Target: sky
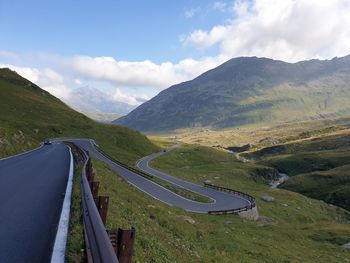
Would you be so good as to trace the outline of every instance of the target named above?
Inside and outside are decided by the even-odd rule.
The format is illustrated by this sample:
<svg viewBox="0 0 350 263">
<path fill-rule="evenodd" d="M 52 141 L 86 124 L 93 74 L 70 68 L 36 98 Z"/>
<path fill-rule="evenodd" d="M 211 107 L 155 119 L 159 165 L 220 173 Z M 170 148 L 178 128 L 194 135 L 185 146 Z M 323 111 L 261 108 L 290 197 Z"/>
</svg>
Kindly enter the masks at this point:
<svg viewBox="0 0 350 263">
<path fill-rule="evenodd" d="M 9 67 L 73 107 L 82 111 L 100 111 L 126 113 L 170 86 L 180 82 L 190 80 L 232 58 L 242 56 L 267 57 L 292 62 L 309 59 L 329 59 L 350 54 L 350 0 L 241 0 L 231 1 L 186 0 L 168 1 L 161 0 L 135 1 L 77 0 L 44 1 L 34 0 L 30 1 L 0 0 L 0 67 Z"/>
</svg>

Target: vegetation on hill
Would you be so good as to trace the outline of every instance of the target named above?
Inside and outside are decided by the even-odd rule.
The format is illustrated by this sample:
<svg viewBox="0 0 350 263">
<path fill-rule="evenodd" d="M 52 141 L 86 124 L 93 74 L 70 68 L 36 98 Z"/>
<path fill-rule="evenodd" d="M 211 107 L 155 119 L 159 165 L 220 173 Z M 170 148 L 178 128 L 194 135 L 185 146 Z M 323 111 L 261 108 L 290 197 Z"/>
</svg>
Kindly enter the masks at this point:
<svg viewBox="0 0 350 263">
<path fill-rule="evenodd" d="M 33 148 L 46 138 L 65 137 L 86 137 L 95 139 L 99 145 L 101 145 L 105 151 L 117 157 L 121 161 L 132 164 L 139 158 L 158 150 L 158 147 L 153 144 L 143 135 L 136 131 L 115 125 L 102 124 L 92 120 L 85 116 L 73 110 L 56 98 L 16 73 L 8 69 L 0 69 L 0 157 L 20 152 L 24 150 Z"/>
<path fill-rule="evenodd" d="M 229 128 L 220 130 L 216 130 L 204 128 L 200 129 L 186 129 L 167 134 L 167 137 L 177 138 L 177 140 L 190 144 L 199 144 L 204 146 L 208 146 L 228 149 L 231 148 L 236 149 L 245 145 L 249 145 L 249 150 L 257 150 L 261 148 L 284 143 L 308 138 L 328 134 L 332 132 L 338 131 L 350 128 L 350 117 L 342 118 L 308 121 L 295 123 L 291 122 L 277 125 L 257 125 L 246 125 L 233 128 Z"/>
<path fill-rule="evenodd" d="M 317 136 L 304 140 L 283 144 L 263 148 L 257 151 L 244 154 L 245 157 L 257 159 L 259 163 L 272 166 L 282 172 L 292 176 L 282 186 L 283 188 L 298 192 L 314 198 L 323 200 L 350 210 L 350 175 L 349 171 L 350 159 L 350 129 L 345 129 L 327 135 Z"/>
<path fill-rule="evenodd" d="M 323 61 L 312 60 L 295 63 L 288 63 L 265 58 L 245 57 L 232 59 L 216 68 L 206 72 L 193 80 L 175 85 L 165 90 L 127 115 L 119 119 L 115 122 L 147 133 L 164 131 L 171 132 L 175 129 L 202 127 L 222 128 L 238 126 L 248 124 L 268 124 L 300 121 L 339 117 L 350 113 L 350 108 L 348 101 L 350 94 L 350 56 Z"/>
<path fill-rule="evenodd" d="M 152 198 L 125 182 L 101 162 L 95 160 L 94 164 L 100 184 L 100 194 L 110 196 L 109 214 L 107 224 L 108 229 L 136 227 L 136 238 L 135 261 L 150 262 L 215 262 L 219 258 L 224 262 L 240 261 L 247 262 L 345 262 L 350 260 L 350 251 L 339 246 L 349 241 L 350 231 L 349 223 L 350 213 L 340 208 L 282 189 L 271 189 L 259 175 L 274 175 L 274 169 L 266 168 L 265 164 L 296 174 L 288 182 L 292 190 L 308 193 L 318 191 L 318 198 L 326 199 L 325 194 L 330 180 L 334 187 L 331 199 L 338 204 L 339 200 L 349 200 L 347 181 L 349 143 L 347 130 L 336 127 L 333 135 L 291 143 L 278 147 L 275 153 L 254 153 L 261 163 L 242 163 L 229 154 L 205 147 L 186 145 L 158 158 L 151 163 L 154 167 L 197 184 L 208 180 L 214 183 L 246 192 L 256 197 L 261 218 L 256 222 L 247 222 L 234 215 L 214 216 L 189 213 L 175 207 L 170 207 Z M 72 136 L 93 138 L 109 154 L 121 161 L 133 165 L 137 159 L 156 151 L 161 147 L 172 144 L 156 137 L 152 138 L 158 145 L 151 143 L 145 136 L 128 128 L 98 123 L 73 110 L 51 95 L 9 69 L 0 69 L 0 157 L 33 148 L 45 138 Z M 313 170 L 301 169 L 297 166 L 302 154 L 309 156 L 314 162 Z M 71 261 L 80 256 L 81 239 L 70 240 Z M 260 200 L 263 195 L 273 196 L 274 201 L 268 202 Z M 293 189 L 300 187 L 300 182 L 293 183 L 294 178 L 301 181 L 303 189 Z M 318 134 L 316 129 L 304 138 Z M 295 156 L 295 160 L 283 159 Z M 262 140 L 260 147 L 268 142 Z M 79 221 L 79 213 L 74 220 Z"/>
<path fill-rule="evenodd" d="M 201 183 L 205 180 L 209 180 L 216 184 L 225 186 L 249 193 L 257 198 L 257 204 L 261 218 L 256 222 L 242 220 L 236 215 L 213 216 L 186 212 L 179 208 L 171 207 L 152 198 L 140 191 L 125 182 L 101 162 L 95 160 L 94 165 L 100 185 L 101 194 L 110 195 L 109 215 L 107 221 L 107 229 L 136 227 L 136 242 L 134 258 L 135 262 L 219 262 L 326 262 L 347 262 L 350 258 L 350 251 L 339 246 L 349 241 L 350 231 L 350 213 L 340 208 L 328 205 L 323 202 L 308 198 L 302 195 L 281 189 L 272 189 L 265 183 L 251 175 L 257 165 L 237 161 L 233 156 L 210 148 L 185 145 L 158 158 L 151 162 L 152 166 L 189 181 Z M 273 197 L 275 201 L 267 202 L 260 199 L 265 194 Z"/>
</svg>

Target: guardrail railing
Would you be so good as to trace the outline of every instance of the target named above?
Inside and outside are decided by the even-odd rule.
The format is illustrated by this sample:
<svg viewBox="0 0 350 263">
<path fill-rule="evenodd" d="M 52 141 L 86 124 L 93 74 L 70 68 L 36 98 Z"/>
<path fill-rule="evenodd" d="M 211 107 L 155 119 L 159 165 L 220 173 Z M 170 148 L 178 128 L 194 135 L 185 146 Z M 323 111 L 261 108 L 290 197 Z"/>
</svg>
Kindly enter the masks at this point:
<svg viewBox="0 0 350 263">
<path fill-rule="evenodd" d="M 94 146 L 98 151 L 99 152 L 107 158 L 109 159 L 120 166 L 121 166 L 135 173 L 148 179 L 152 179 L 153 177 L 153 176 L 149 174 L 139 170 L 135 168 L 125 164 L 117 160 L 102 150 L 99 146 L 95 144 Z"/>
<path fill-rule="evenodd" d="M 118 259 L 113 248 L 109 237 L 106 231 L 105 226 L 103 222 L 97 207 L 93 196 L 91 190 L 90 185 L 87 178 L 87 173 L 89 158 L 88 154 L 84 151 L 80 151 L 83 158 L 83 165 L 81 181 L 81 189 L 83 212 L 83 217 L 84 227 L 87 255 L 88 262 L 98 263 L 101 262 L 101 263 L 105 262 L 118 263 Z"/>
<path fill-rule="evenodd" d="M 240 208 L 223 210 L 208 211 L 208 214 L 228 214 L 239 213 L 245 211 L 247 211 L 252 209 L 257 206 L 256 205 L 255 199 L 254 197 L 242 192 L 232 189 L 220 186 L 219 186 L 204 182 L 204 186 L 210 188 L 221 191 L 226 192 L 233 193 L 231 194 L 237 195 L 243 197 L 248 200 L 249 200 L 250 204 L 244 207 Z"/>
<path fill-rule="evenodd" d="M 81 192 L 83 212 L 83 217 L 86 253 L 88 263 L 98 263 L 102 262 L 121 263 L 131 263 L 133 254 L 136 229 L 127 230 L 119 228 L 116 230 L 105 230 L 109 200 L 108 196 L 98 196 L 99 182 L 94 180 L 94 172 L 91 160 L 88 153 L 75 145 L 75 147 L 79 152 L 82 157 L 83 163 L 81 182 Z"/>
</svg>

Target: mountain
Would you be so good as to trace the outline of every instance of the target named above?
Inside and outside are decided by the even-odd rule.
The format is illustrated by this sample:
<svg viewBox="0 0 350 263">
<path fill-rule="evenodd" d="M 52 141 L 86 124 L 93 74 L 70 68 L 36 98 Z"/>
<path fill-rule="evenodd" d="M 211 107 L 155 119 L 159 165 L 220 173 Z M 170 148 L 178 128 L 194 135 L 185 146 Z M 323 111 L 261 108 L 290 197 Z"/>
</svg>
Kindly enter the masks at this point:
<svg viewBox="0 0 350 263">
<path fill-rule="evenodd" d="M 103 112 L 96 111 L 88 112 L 82 111 L 83 114 L 94 120 L 104 123 L 110 123 L 115 120 L 123 116 L 117 113 Z"/>
<path fill-rule="evenodd" d="M 231 127 L 248 124 L 275 123 L 338 117 L 350 114 L 350 106 L 348 102 L 350 95 L 350 56 L 335 58 L 331 60 L 311 60 L 294 63 L 288 63 L 267 58 L 247 57 L 234 58 L 192 80 L 175 85 L 161 92 L 152 99 L 144 103 L 127 115 L 115 121 L 116 123 L 146 132 L 172 131 L 176 129 L 199 127 L 210 127 L 216 129 Z"/>
<path fill-rule="evenodd" d="M 132 164 L 139 158 L 157 150 L 159 148 L 154 145 L 143 135 L 138 132 L 125 127 L 121 127 L 117 125 L 108 125 L 99 123 L 72 109 L 58 99 L 31 82 L 9 69 L 0 69 L 0 157 L 9 155 L 35 147 L 41 141 L 46 138 L 63 137 L 68 137 L 72 136 L 93 138 L 110 154 L 115 156 L 120 160 Z"/>
<path fill-rule="evenodd" d="M 69 98 L 64 101 L 69 105 L 72 105 L 72 107 L 80 112 L 92 114 L 90 115 L 95 116 L 94 113 L 97 115 L 105 113 L 108 115 L 108 113 L 118 114 L 118 117 L 126 114 L 133 110 L 136 106 L 114 100 L 110 95 L 106 93 L 101 91 L 87 86 L 88 87 L 83 87 L 75 89 L 72 91 Z M 100 118 L 97 119 L 100 120 Z"/>
</svg>

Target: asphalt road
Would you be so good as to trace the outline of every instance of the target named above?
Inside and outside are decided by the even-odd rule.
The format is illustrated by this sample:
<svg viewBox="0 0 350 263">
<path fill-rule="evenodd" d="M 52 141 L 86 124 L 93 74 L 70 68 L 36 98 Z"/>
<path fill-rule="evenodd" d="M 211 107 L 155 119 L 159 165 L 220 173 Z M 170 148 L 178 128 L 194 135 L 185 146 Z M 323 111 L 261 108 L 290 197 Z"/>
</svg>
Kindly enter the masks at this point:
<svg viewBox="0 0 350 263">
<path fill-rule="evenodd" d="M 206 213 L 210 211 L 232 209 L 241 208 L 250 204 L 249 200 L 243 198 L 232 194 L 223 192 L 191 183 L 161 172 L 149 167 L 148 162 L 153 159 L 164 153 L 163 151 L 141 159 L 138 165 L 141 169 L 157 177 L 197 193 L 210 197 L 214 201 L 211 203 L 202 203 L 190 200 L 178 195 L 159 185 L 115 163 L 103 155 L 95 148 L 92 140 L 86 139 L 65 139 L 72 142 L 73 142 L 81 148 L 87 150 L 94 157 L 104 162 L 108 165 L 128 182 L 140 190 L 146 193 L 156 199 L 169 205 L 180 207 L 188 211 L 200 213 Z"/>
<path fill-rule="evenodd" d="M 21 155 L 6 159 L 0 160 L 0 263 L 14 262 L 19 263 L 23 262 L 27 263 L 34 262 L 50 262 L 51 255 L 58 225 L 68 178 L 70 165 L 70 156 L 69 149 L 64 145 L 58 144 L 44 146 L 31 152 Z"/>
</svg>

